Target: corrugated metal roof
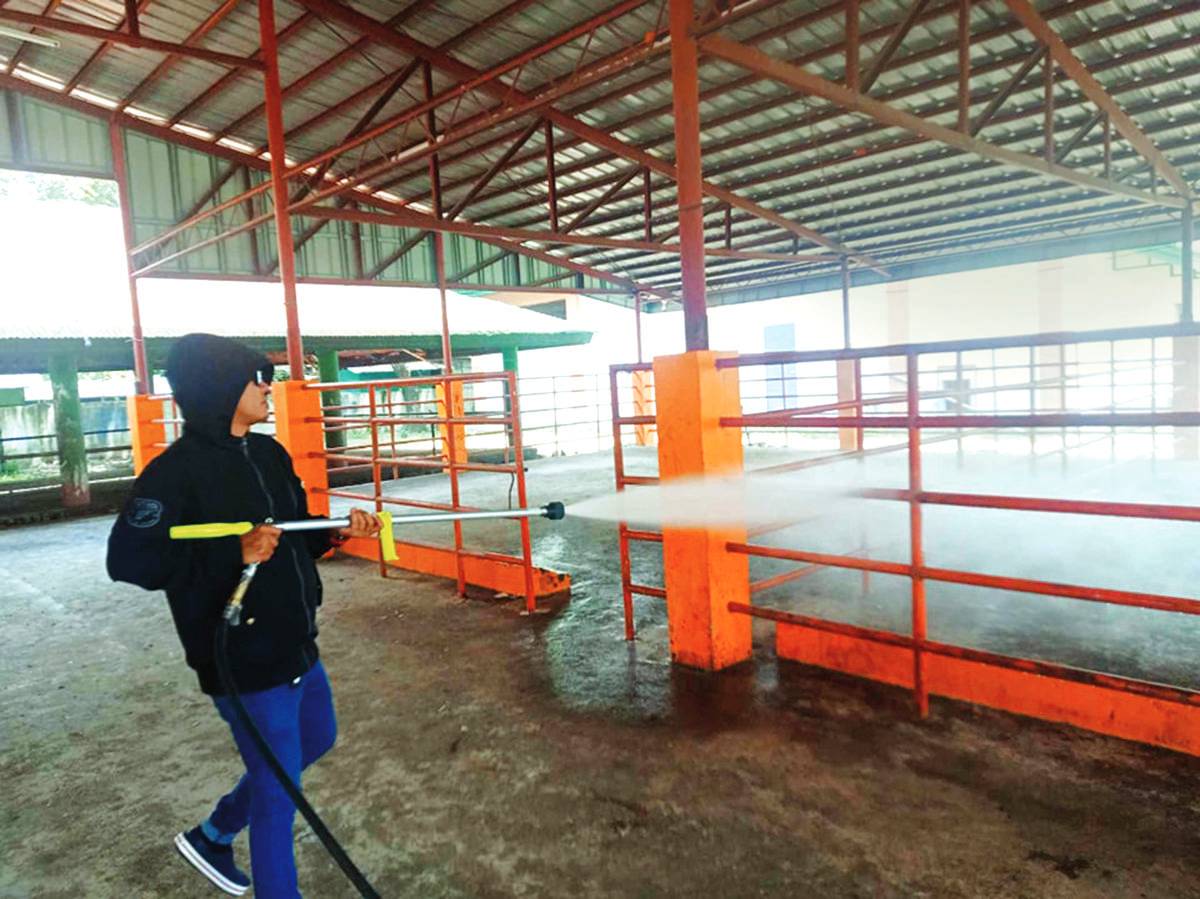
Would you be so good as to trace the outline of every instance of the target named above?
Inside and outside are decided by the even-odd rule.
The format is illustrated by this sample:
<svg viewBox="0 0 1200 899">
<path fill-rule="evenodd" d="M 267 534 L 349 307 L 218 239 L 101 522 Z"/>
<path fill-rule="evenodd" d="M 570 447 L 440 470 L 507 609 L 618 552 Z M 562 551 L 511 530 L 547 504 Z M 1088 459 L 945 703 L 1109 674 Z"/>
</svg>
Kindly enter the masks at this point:
<svg viewBox="0 0 1200 899">
<path fill-rule="evenodd" d="M 1169 225 L 1178 213 L 996 165 L 803 97 L 724 62 L 704 58 L 700 69 L 705 178 L 893 266 L 974 249 Z M 1199 177 L 1200 2 L 1192 0 L 1058 0 L 1036 4 L 1054 28 L 1191 182 Z M 547 0 L 357 0 L 346 5 L 485 71 L 616 5 L 551 3 Z M 346 25 L 309 18 L 282 47 L 280 65 L 285 86 L 343 52 L 342 63 L 288 99 L 284 122 L 292 130 L 351 96 L 358 100 L 290 138 L 289 155 L 304 159 L 340 142 L 392 75 L 412 61 L 395 47 L 361 39 Z M 956 121 L 958 2 L 926 2 L 871 90 L 872 96 L 945 125 Z M 674 157 L 668 56 L 664 45 L 633 66 L 557 100 L 554 107 L 666 160 Z M 734 20 L 720 32 L 836 82 L 845 78 L 843 4 L 823 0 L 752 0 L 734 5 Z M 137 96 L 134 106 L 168 121 L 223 77 L 228 88 L 189 111 L 183 121 L 217 135 L 246 117 L 229 135 L 255 148 L 265 142 L 265 128 L 253 111 L 262 103 L 259 78 L 251 73 L 230 77 L 217 65 L 191 60 L 178 63 Z M 505 76 L 501 83 L 532 93 L 638 41 L 662 23 L 662 3 L 646 2 Z M 547 228 L 545 143 L 539 128 L 501 173 L 477 195 L 462 217 L 491 226 Z M 1001 4 L 974 3 L 971 13 L 972 116 L 978 116 L 1038 45 Z M 561 221 L 570 222 L 634 165 L 555 128 Z M 477 134 L 440 153 L 446 205 L 453 206 L 533 120 L 526 114 Z M 1042 153 L 1043 83 L 1036 64 L 980 134 L 991 142 L 1034 155 Z M 1078 132 L 1066 164 L 1095 174 L 1103 163 L 1102 129 L 1091 123 L 1097 108 L 1062 76 L 1055 87 L 1055 136 L 1060 148 Z M 202 191 L 204 172 L 147 152 L 143 163 L 167 167 L 135 174 L 155 212 L 138 217 L 144 234 L 186 212 L 185 195 Z M 677 258 L 668 254 L 572 246 L 554 253 L 670 290 L 678 281 Z M 128 96 L 157 65 L 161 55 L 114 47 L 86 70 L 80 86 L 113 100 Z M 828 272 L 831 265 L 709 259 L 708 272 L 716 291 Z M 577 234 L 642 238 L 642 179 L 634 178 L 580 226 Z M 142 17 L 143 32 L 174 41 L 186 40 L 217 8 L 216 2 L 153 0 Z M 915 4 L 901 0 L 862 0 L 862 66 L 867 72 Z M 66 35 L 59 50 L 28 47 L 20 67 L 66 84 L 95 52 L 96 41 Z M 258 48 L 258 24 L 253 4 L 240 4 L 205 36 L 202 46 L 248 56 Z M 790 233 L 740 210 L 732 211 L 732 247 L 786 253 L 797 245 Z M 425 141 L 420 121 L 348 154 L 340 171 L 348 172 Z M 345 230 L 330 225 L 302 251 L 302 264 L 344 275 Z M 423 159 L 372 181 L 405 201 L 427 204 L 431 185 Z M 94 25 L 115 25 L 124 13 L 120 3 L 67 0 L 55 14 Z M 653 176 L 655 239 L 672 239 L 676 228 L 673 184 Z M 475 90 L 438 110 L 439 126 L 454 127 L 501 101 Z M 1151 189 L 1149 169 L 1123 140 L 1114 141 L 1114 173 L 1124 184 Z M 384 119 L 421 102 L 424 87 L 418 70 L 378 115 Z M 235 246 L 186 264 L 203 270 L 236 271 L 248 252 Z M 724 244 L 724 207 L 709 200 L 705 225 L 712 245 Z M 498 256 L 496 247 L 458 239 L 458 255 L 476 265 Z M 390 275 L 428 274 L 418 245 Z M 305 13 L 296 3 L 279 2 L 278 24 L 281 31 Z M 486 271 L 489 277 L 530 277 L 499 258 Z M 10 0 L 6 8 L 41 13 L 41 0 Z M 434 66 L 434 91 L 447 90 L 456 79 Z M 404 245 L 403 232 L 372 235 L 373 244 Z M 548 277 L 568 273 L 525 259 L 521 264 Z M 0 37 L 0 55 L 11 56 L 17 45 Z M 165 175 L 181 184 L 155 186 Z"/>
</svg>

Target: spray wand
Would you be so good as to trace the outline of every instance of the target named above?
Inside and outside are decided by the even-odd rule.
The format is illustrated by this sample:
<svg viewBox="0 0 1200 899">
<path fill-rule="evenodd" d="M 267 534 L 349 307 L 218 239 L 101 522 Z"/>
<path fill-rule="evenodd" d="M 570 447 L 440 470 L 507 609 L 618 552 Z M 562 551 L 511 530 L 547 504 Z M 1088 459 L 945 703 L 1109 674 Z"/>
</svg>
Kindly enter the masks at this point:
<svg viewBox="0 0 1200 899">
<path fill-rule="evenodd" d="M 227 650 L 229 628 L 240 625 L 242 603 L 260 564 L 256 562 L 245 566 L 238 582 L 227 601 L 216 633 L 214 656 L 222 685 L 229 697 L 240 720 L 280 784 L 333 858 L 364 899 L 379 899 L 379 895 L 334 836 L 284 768 L 246 710 L 230 671 Z M 469 520 L 512 519 L 542 517 L 559 521 L 566 515 L 562 502 L 551 502 L 547 506 L 514 510 L 463 512 L 438 512 L 399 516 L 401 523 L 414 524 Z M 251 521 L 181 525 L 170 528 L 170 538 L 175 540 L 208 539 L 244 535 L 257 527 Z M 263 523 L 285 532 L 345 528 L 350 526 L 350 517 L 274 522 L 269 519 Z M 382 559 L 395 562 L 394 518 L 389 512 L 378 512 L 382 526 L 379 535 Z"/>
</svg>

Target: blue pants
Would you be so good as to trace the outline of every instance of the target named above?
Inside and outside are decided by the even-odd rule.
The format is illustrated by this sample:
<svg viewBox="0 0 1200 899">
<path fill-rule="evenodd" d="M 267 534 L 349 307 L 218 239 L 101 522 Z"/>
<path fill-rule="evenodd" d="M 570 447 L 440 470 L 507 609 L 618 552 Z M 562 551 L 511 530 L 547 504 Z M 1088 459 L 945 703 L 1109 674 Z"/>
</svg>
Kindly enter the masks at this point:
<svg viewBox="0 0 1200 899">
<path fill-rule="evenodd" d="M 252 876 L 257 899 L 299 899 L 294 853 L 293 826 L 295 807 L 257 749 L 248 731 L 242 726 L 228 697 L 213 697 L 221 717 L 228 723 L 247 770 L 232 791 L 219 800 L 210 818 L 201 825 L 207 838 L 228 845 L 242 829 L 249 825 Z M 336 740 L 336 723 L 329 681 L 320 661 L 296 682 L 242 696 L 243 704 L 293 782 L 300 785 L 301 771 L 326 753 Z"/>
</svg>

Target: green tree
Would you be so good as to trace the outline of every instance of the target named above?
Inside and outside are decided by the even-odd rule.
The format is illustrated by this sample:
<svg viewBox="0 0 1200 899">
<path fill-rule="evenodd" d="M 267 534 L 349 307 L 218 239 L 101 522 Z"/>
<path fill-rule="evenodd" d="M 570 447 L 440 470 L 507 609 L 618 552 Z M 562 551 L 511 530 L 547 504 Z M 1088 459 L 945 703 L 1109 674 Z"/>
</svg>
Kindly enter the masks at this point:
<svg viewBox="0 0 1200 899">
<path fill-rule="evenodd" d="M 88 204 L 118 208 L 119 203 L 117 185 L 115 181 L 94 179 L 89 179 L 83 186 L 79 199 Z"/>
</svg>

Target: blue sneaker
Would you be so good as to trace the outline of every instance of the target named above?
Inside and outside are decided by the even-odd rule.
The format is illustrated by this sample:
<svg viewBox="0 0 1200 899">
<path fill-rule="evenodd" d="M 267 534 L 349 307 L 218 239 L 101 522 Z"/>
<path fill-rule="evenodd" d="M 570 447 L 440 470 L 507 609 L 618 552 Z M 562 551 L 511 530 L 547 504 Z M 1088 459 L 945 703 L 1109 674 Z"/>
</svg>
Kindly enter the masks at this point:
<svg viewBox="0 0 1200 899">
<path fill-rule="evenodd" d="M 235 865 L 232 847 L 216 843 L 208 839 L 198 826 L 186 832 L 177 834 L 174 839 L 175 848 L 189 863 L 208 878 L 213 884 L 226 893 L 236 896 L 245 895 L 252 881 Z"/>
</svg>

